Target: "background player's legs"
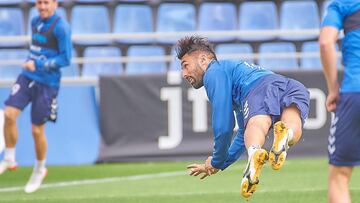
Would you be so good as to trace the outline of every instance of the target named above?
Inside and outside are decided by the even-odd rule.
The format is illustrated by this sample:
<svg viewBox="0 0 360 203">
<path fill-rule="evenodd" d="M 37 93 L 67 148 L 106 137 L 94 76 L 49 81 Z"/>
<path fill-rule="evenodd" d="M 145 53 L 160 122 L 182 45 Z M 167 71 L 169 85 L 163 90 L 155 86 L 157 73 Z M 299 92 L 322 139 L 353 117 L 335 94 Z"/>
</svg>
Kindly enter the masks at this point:
<svg viewBox="0 0 360 203">
<path fill-rule="evenodd" d="M 255 116 L 250 118 L 248 122 L 247 123 L 246 128 L 244 134 L 244 138 L 245 144 L 247 149 L 251 146 L 257 145 L 261 147 L 262 147 L 265 141 L 265 138 L 272 124 L 271 116 L 267 115 L 257 115 Z"/>
<path fill-rule="evenodd" d="M 47 148 L 47 142 L 45 134 L 45 124 L 39 125 L 32 124 L 32 132 L 35 144 L 36 157 L 38 161 L 40 161 L 45 160 L 46 156 Z"/>
<path fill-rule="evenodd" d="M 283 110 L 281 117 L 281 121 L 283 121 L 286 125 L 287 128 L 292 130 L 293 132 L 293 136 L 291 140 L 289 140 L 289 146 L 296 144 L 301 137 L 302 133 L 302 124 L 300 112 L 296 106 L 297 105 L 291 105 Z"/>
<path fill-rule="evenodd" d="M 18 131 L 16 123 L 17 117 L 21 114 L 21 110 L 18 109 L 10 106 L 6 106 L 4 112 L 4 131 L 5 143 L 6 147 L 5 149 L 4 160 L 0 162 L 0 174 L 4 173 L 7 170 L 15 170 L 16 168 L 15 152 L 15 148 L 18 138 Z"/>
<path fill-rule="evenodd" d="M 328 193 L 328 197 L 329 203 L 350 203 L 351 201 L 350 195 L 349 192 L 349 183 L 351 176 L 353 167 L 340 167 L 332 165 L 329 166 L 328 186 L 329 188 Z"/>
<path fill-rule="evenodd" d="M 45 124 L 37 125 L 33 124 L 32 127 L 32 131 L 35 144 L 35 148 L 37 161 L 36 162 L 31 176 L 28 182 L 25 187 L 25 192 L 30 193 L 34 192 L 39 189 L 41 185 L 43 180 L 46 176 L 47 174 L 47 170 L 45 166 L 45 161 L 47 149 L 47 142 L 45 134 Z"/>
<path fill-rule="evenodd" d="M 17 142 L 18 136 L 18 131 L 16 121 L 21 112 L 22 111 L 14 107 L 8 106 L 7 105 L 4 111 L 4 130 L 5 142 L 6 148 L 14 148 Z"/>
</svg>

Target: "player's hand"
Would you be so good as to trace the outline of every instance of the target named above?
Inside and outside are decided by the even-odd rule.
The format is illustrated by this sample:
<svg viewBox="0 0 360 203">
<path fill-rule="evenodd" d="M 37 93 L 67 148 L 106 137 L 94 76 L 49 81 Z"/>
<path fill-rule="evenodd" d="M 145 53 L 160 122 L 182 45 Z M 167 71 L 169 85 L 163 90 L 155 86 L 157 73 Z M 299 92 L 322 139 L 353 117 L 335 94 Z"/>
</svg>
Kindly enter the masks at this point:
<svg viewBox="0 0 360 203">
<path fill-rule="evenodd" d="M 337 90 L 338 91 L 330 92 L 329 93 L 326 100 L 326 108 L 328 112 L 334 112 L 336 110 L 338 99 L 339 101 L 339 91 Z"/>
<path fill-rule="evenodd" d="M 189 175 L 192 176 L 197 176 L 201 174 L 203 175 L 199 178 L 202 179 L 203 179 L 207 177 L 208 176 L 207 172 L 205 168 L 205 164 L 198 164 L 194 163 L 189 165 L 188 164 L 187 169 L 189 169 Z"/>
<path fill-rule="evenodd" d="M 35 71 L 36 67 L 35 66 L 35 62 L 32 60 L 30 60 L 28 61 L 23 64 L 23 68 L 27 70 L 32 71 L 32 72 Z"/>
<path fill-rule="evenodd" d="M 205 166 L 206 172 L 208 175 L 216 174 L 219 170 L 220 169 L 214 168 L 211 164 L 211 162 L 213 157 L 211 156 L 209 156 L 205 162 Z"/>
</svg>

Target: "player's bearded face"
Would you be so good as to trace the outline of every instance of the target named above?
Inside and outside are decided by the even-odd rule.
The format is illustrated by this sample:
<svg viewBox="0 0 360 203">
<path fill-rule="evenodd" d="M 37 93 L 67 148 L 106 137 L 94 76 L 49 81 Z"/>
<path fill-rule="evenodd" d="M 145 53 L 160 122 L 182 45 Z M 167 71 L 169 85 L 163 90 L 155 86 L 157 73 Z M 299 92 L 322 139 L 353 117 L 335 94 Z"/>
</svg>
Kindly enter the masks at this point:
<svg viewBox="0 0 360 203">
<path fill-rule="evenodd" d="M 190 64 L 184 69 L 183 70 L 183 76 L 188 82 L 190 84 L 196 89 L 197 89 L 203 86 L 203 78 L 204 72 L 201 67 L 199 63 L 196 61 L 192 61 L 191 66 Z"/>
<path fill-rule="evenodd" d="M 204 71 L 202 67 L 201 66 L 201 62 L 199 59 L 198 55 L 194 54 L 185 54 L 181 60 L 182 72 L 182 74 L 183 78 L 187 80 L 189 84 L 190 84 L 196 89 L 197 89 L 203 86 L 203 79 Z"/>
<path fill-rule="evenodd" d="M 203 85 L 203 78 L 204 72 L 201 67 L 199 63 L 196 63 L 192 76 L 192 77 L 194 80 L 194 82 L 190 83 L 195 89 L 201 88 Z"/>
</svg>

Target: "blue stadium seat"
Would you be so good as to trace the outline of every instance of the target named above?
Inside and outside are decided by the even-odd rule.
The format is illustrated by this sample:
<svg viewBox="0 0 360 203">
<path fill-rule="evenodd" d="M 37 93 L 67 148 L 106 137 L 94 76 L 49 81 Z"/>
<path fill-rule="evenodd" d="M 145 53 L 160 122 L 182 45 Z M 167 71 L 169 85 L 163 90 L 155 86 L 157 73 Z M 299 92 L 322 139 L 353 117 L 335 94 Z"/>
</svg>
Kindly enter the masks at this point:
<svg viewBox="0 0 360 203">
<path fill-rule="evenodd" d="M 229 3 L 203 3 L 200 5 L 199 18 L 199 26 L 198 31 L 228 31 L 237 29 L 237 19 L 236 8 L 234 4 L 227 2 Z M 224 37 L 218 36 L 220 37 L 209 37 L 209 40 L 215 42 L 224 41 L 228 41 L 236 39 L 236 36 L 230 37 Z"/>
<path fill-rule="evenodd" d="M 29 53 L 28 50 L 22 49 L 0 49 L 0 60 L 4 61 L 9 60 L 19 60 L 25 62 Z M 7 66 L 0 65 L 0 78 L 3 79 L 15 79 L 22 70 L 22 65 L 20 64 L 18 65 L 5 65 Z"/>
<path fill-rule="evenodd" d="M 24 35 L 24 23 L 23 14 L 20 8 L 8 8 L 2 7 L 4 8 L 0 8 L 0 36 L 13 36 Z M 26 42 L 13 42 L 9 41 L 7 42 L 0 42 L 0 46 L 21 46 L 27 44 Z"/>
<path fill-rule="evenodd" d="M 319 16 L 318 7 L 315 1 L 286 1 L 282 3 L 281 7 L 280 28 L 284 30 L 291 30 L 312 29 L 319 29 L 320 25 L 320 21 Z M 302 36 L 298 35 L 291 35 L 287 36 L 282 36 L 279 38 L 286 40 L 302 40 L 315 39 L 318 35 L 306 35 Z"/>
<path fill-rule="evenodd" d="M 128 62 L 126 68 L 126 74 L 139 74 L 158 73 L 165 73 L 166 71 L 166 63 L 164 62 Z M 139 56 L 143 57 L 152 56 L 164 56 L 165 52 L 163 48 L 159 46 L 139 46 L 135 45 L 129 47 L 127 56 L 130 57 L 139 57 Z"/>
<path fill-rule="evenodd" d="M 69 66 L 61 68 L 62 76 L 65 77 L 77 77 L 81 74 L 79 74 L 79 69 L 78 64 L 73 63 Z M 75 49 L 73 49 L 72 52 L 72 58 L 73 58 L 77 57 L 77 53 Z"/>
<path fill-rule="evenodd" d="M 195 31 L 196 27 L 195 13 L 195 9 L 192 4 L 180 3 L 161 3 L 158 9 L 157 22 L 157 32 L 164 32 Z M 158 38 L 158 42 L 164 43 L 168 43 L 172 44 L 176 42 L 179 38 L 164 37 L 159 39 Z"/>
<path fill-rule="evenodd" d="M 22 0 L 0 0 L 0 5 L 14 5 L 18 4 L 22 2 Z"/>
<path fill-rule="evenodd" d="M 181 65 L 180 61 L 177 57 L 176 50 L 175 52 L 175 47 L 174 46 L 171 50 L 171 53 L 172 59 L 170 63 L 170 70 L 176 71 L 180 71 L 181 69 Z"/>
<path fill-rule="evenodd" d="M 114 18 L 114 33 L 126 33 L 149 32 L 153 32 L 154 30 L 153 26 L 152 13 L 150 6 L 146 5 L 132 4 L 121 4 L 116 7 Z M 148 38 L 142 38 L 140 39 L 122 39 L 117 41 L 124 43 L 133 43 L 131 44 L 140 43 L 149 43 L 155 40 L 154 39 Z"/>
<path fill-rule="evenodd" d="M 319 57 L 315 58 L 311 57 L 312 58 L 302 57 L 301 60 L 301 68 L 304 69 L 322 69 L 322 65 Z M 315 52 L 319 54 L 319 46 L 318 42 L 304 42 L 302 46 L 302 53 L 306 54 L 307 53 L 311 52 Z"/>
<path fill-rule="evenodd" d="M 271 30 L 278 29 L 278 17 L 277 10 L 276 6 L 274 2 L 268 1 L 264 2 L 260 1 L 252 2 L 248 1 L 241 4 L 240 9 L 239 22 L 239 26 L 240 30 Z M 242 36 L 238 38 L 241 40 L 253 41 L 266 40 L 270 40 L 276 38 L 270 35 L 268 36 Z"/>
<path fill-rule="evenodd" d="M 273 70 L 294 70 L 298 69 L 298 65 L 297 60 L 296 58 L 268 58 L 264 55 L 270 55 L 273 53 L 280 53 L 289 54 L 293 53 L 295 56 L 296 49 L 294 44 L 293 43 L 283 42 L 276 42 L 272 43 L 264 43 L 260 45 L 259 52 L 259 65 L 262 67 Z"/>
<path fill-rule="evenodd" d="M 321 65 L 320 54 L 319 57 L 314 58 L 312 57 L 310 58 L 306 57 L 302 57 L 301 60 L 301 68 L 304 69 L 322 69 L 322 63 Z M 305 54 L 309 52 L 319 53 L 320 50 L 319 45 L 317 41 L 310 41 L 312 42 L 307 42 L 303 43 L 302 48 L 302 53 Z M 341 61 L 339 58 L 337 61 L 337 67 L 340 68 L 341 68 Z M 339 51 L 338 45 L 336 43 L 336 50 Z"/>
<path fill-rule="evenodd" d="M 136 2 L 147 2 L 152 0 L 116 0 L 119 2 L 131 2 L 129 3 Z"/>
<path fill-rule="evenodd" d="M 99 62 L 101 63 L 84 63 L 83 69 L 82 76 L 89 76 L 108 75 L 118 75 L 122 74 L 122 64 L 120 63 L 103 63 Z M 115 47 L 87 47 L 84 52 L 84 59 L 89 58 L 87 59 L 98 57 L 120 57 L 121 55 L 121 50 Z"/>
<path fill-rule="evenodd" d="M 327 8 L 330 4 L 331 2 L 332 4 L 332 0 L 327 0 L 323 2 L 321 9 L 321 14 L 322 18 L 321 18 L 322 20 L 325 16 L 327 12 Z"/>
<path fill-rule="evenodd" d="M 229 56 L 225 56 L 228 55 L 245 54 L 249 54 L 249 55 L 253 53 L 252 47 L 248 44 L 220 44 L 216 46 L 215 51 L 218 57 L 218 59 L 225 59 L 242 60 L 252 63 L 254 62 L 253 59 L 237 58 L 236 58 Z"/>
<path fill-rule="evenodd" d="M 31 31 L 31 22 L 32 18 L 38 15 L 38 9 L 37 11 L 36 7 L 32 7 L 29 12 L 28 22 L 27 31 L 28 35 Z M 66 11 L 63 7 L 58 7 L 56 12 L 59 16 L 67 21 L 68 21 Z"/>
<path fill-rule="evenodd" d="M 27 0 L 27 2 L 34 3 L 37 1 L 35 0 Z M 66 0 L 57 0 L 58 2 L 62 2 Z"/>
<path fill-rule="evenodd" d="M 111 0 L 75 0 L 75 2 L 86 3 L 105 3 L 113 1 Z"/>
<path fill-rule="evenodd" d="M 89 5 L 91 6 L 83 5 L 78 5 L 73 7 L 72 11 L 71 26 L 73 34 L 95 34 L 110 33 L 110 27 L 109 16 L 108 11 L 105 6 Z M 83 40 L 79 39 L 74 41 L 75 43 L 83 45 L 107 44 L 111 43 L 111 40 L 103 39 L 104 40 L 99 39 L 95 40 Z"/>
</svg>

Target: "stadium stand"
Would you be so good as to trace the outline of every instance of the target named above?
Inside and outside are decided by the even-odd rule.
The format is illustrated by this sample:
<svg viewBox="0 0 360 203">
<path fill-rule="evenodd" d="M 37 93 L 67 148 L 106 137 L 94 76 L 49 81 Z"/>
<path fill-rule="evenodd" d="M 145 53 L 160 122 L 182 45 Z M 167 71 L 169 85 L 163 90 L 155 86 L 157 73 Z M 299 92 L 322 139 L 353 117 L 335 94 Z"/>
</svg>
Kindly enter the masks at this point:
<svg viewBox="0 0 360 203">
<path fill-rule="evenodd" d="M 100 3 L 111 2 L 111 0 L 75 0 L 76 2 L 85 3 Z"/>
<path fill-rule="evenodd" d="M 151 0 L 116 0 L 119 2 L 132 2 L 130 3 L 139 2 L 147 2 Z"/>
<path fill-rule="evenodd" d="M 25 34 L 24 29 L 24 24 L 23 13 L 21 9 L 19 8 L 6 8 L 8 7 L 1 8 L 0 6 L 0 36 L 18 36 L 23 35 Z M 18 42 L 8 41 L 6 42 L 0 42 L 0 46 L 22 46 L 26 44 L 25 42 Z"/>
<path fill-rule="evenodd" d="M 304 42 L 302 45 L 302 50 L 301 50 L 303 54 L 310 53 L 314 53 L 318 55 L 317 57 L 301 57 L 300 66 L 303 69 L 311 70 L 322 69 L 321 60 L 320 62 L 319 53 L 319 45 L 317 41 L 313 41 L 309 42 Z M 341 61 L 342 60 L 338 60 L 337 62 L 337 66 L 338 68 L 342 68 Z M 336 50 L 339 51 L 339 48 L 340 47 L 336 46 Z"/>
<path fill-rule="evenodd" d="M 61 69 L 62 75 L 64 77 L 76 77 L 80 76 L 79 66 L 78 64 L 72 63 L 70 66 L 64 67 Z M 78 56 L 77 52 L 74 48 L 72 51 L 72 57 L 74 58 Z"/>
<path fill-rule="evenodd" d="M 107 9 L 105 6 L 97 5 L 76 5 L 72 10 L 71 25 L 73 35 L 74 34 L 91 34 L 110 33 L 110 29 L 109 14 Z M 110 44 L 112 40 L 101 39 L 96 40 L 75 40 L 74 43 L 82 45 L 89 45 Z"/>
<path fill-rule="evenodd" d="M 285 70 L 298 69 L 298 64 L 296 58 L 290 58 L 286 57 L 282 58 L 281 57 L 277 58 L 267 58 L 266 55 L 277 53 L 281 53 L 290 54 L 290 56 L 294 56 L 296 51 L 295 46 L 293 43 L 285 42 L 274 42 L 270 43 L 264 43 L 260 45 L 259 56 L 260 54 L 258 64 L 263 67 L 273 70 Z"/>
<path fill-rule="evenodd" d="M 280 29 L 289 30 L 314 29 L 319 29 L 320 23 L 318 7 L 315 1 L 284 1 L 281 6 L 280 25 Z M 281 39 L 288 40 L 303 40 L 316 39 L 316 35 L 311 36 L 282 36 Z"/>
<path fill-rule="evenodd" d="M 169 70 L 175 71 L 179 71 L 181 70 L 181 66 L 180 61 L 177 57 L 174 47 L 173 46 L 171 50 L 171 54 L 172 60 L 170 62 L 170 66 Z"/>
<path fill-rule="evenodd" d="M 137 62 L 131 61 L 126 64 L 126 74 L 130 75 L 139 74 L 160 73 L 165 73 L 166 71 L 166 63 L 164 62 Z M 158 46 L 143 46 L 135 45 L 129 47 L 127 55 L 130 57 L 143 56 L 148 56 L 146 57 L 153 56 L 160 56 L 160 57 L 165 55 L 165 51 L 162 47 Z"/>
<path fill-rule="evenodd" d="M 22 2 L 22 0 L 0 0 L 0 5 L 14 5 L 18 4 Z"/>
<path fill-rule="evenodd" d="M 321 18 L 322 20 L 325 16 L 327 11 L 327 8 L 332 1 L 330 0 L 325 0 L 322 5 L 321 8 Z"/>
<path fill-rule="evenodd" d="M 189 31 L 196 31 L 196 16 L 195 9 L 194 5 L 190 4 L 182 3 L 161 3 L 158 9 L 157 18 L 156 28 L 157 26 L 157 32 L 168 32 Z M 158 39 L 158 42 L 163 43 L 172 44 L 176 42 L 177 38 L 166 37 L 167 38 Z"/>
<path fill-rule="evenodd" d="M 122 64 L 118 63 L 93 63 L 85 62 L 83 68 L 82 76 L 85 77 L 92 77 L 102 75 L 120 75 L 122 72 Z M 115 47 L 87 47 L 84 52 L 84 56 L 85 60 L 90 59 L 96 57 L 115 57 L 119 58 L 121 55 L 121 50 Z"/>
<path fill-rule="evenodd" d="M 275 3 L 271 1 L 266 1 L 252 2 L 248 1 L 241 4 L 240 8 L 239 21 L 239 26 L 240 30 L 273 30 L 278 29 L 278 18 L 277 9 Z M 240 40 L 252 41 L 269 40 L 276 38 L 270 35 L 271 36 L 244 36 L 240 37 Z"/>
<path fill-rule="evenodd" d="M 200 0 L 196 1 L 180 0 L 168 0 L 164 1 L 154 0 L 76 0 L 68 1 L 58 0 L 60 7 L 57 12 L 62 16 L 66 17 L 71 26 L 73 35 L 92 34 L 124 34 L 139 33 L 158 34 L 170 32 L 175 33 L 181 32 L 236 31 L 252 31 L 271 30 L 277 31 L 288 30 L 301 31 L 305 29 L 319 29 L 320 17 L 323 17 L 330 0 L 313 0 L 281 1 L 259 0 L 255 1 L 245 0 L 230 1 Z M 286 51 L 281 44 L 290 43 L 292 52 L 313 52 L 317 50 L 312 43 L 316 43 L 317 35 L 305 35 L 277 36 L 272 33 L 263 35 L 219 36 L 209 36 L 210 40 L 214 42 L 217 52 L 230 55 L 254 53 L 253 58 L 246 59 L 250 62 L 259 62 L 275 61 L 279 65 L 273 68 L 278 68 L 289 65 L 288 69 L 319 69 L 319 59 L 309 57 L 284 59 L 261 57 L 269 43 L 281 47 L 274 49 Z M 118 48 L 124 57 L 131 53 L 134 45 L 139 45 L 147 47 L 156 46 L 162 50 L 161 55 L 171 55 L 173 45 L 179 37 L 164 37 L 144 36 L 143 38 L 89 39 L 74 38 L 75 56 L 84 57 L 86 48 L 96 46 L 109 46 Z M 19 36 L 29 34 L 29 22 L 32 16 L 36 15 L 34 4 L 35 0 L 0 0 L 0 36 Z M 9 40 L 1 40 L 0 49 L 27 49 L 29 43 Z M 165 64 L 160 72 L 168 70 L 180 70 L 179 63 L 169 58 L 160 64 Z M 80 71 L 73 73 L 63 73 L 68 76 L 80 76 L 88 74 L 82 64 L 73 70 Z M 142 70 L 129 70 L 131 74 L 142 74 Z M 260 59 L 255 58 L 260 53 Z M 110 65 L 104 61 L 104 66 Z M 129 62 L 131 68 L 133 62 Z M 144 63 L 139 61 L 138 65 Z"/>
<path fill-rule="evenodd" d="M 218 3 L 207 3 L 200 4 L 199 17 L 199 31 L 205 31 L 228 30 L 237 30 L 237 21 L 236 8 L 234 4 L 228 2 L 224 3 L 216 2 Z M 234 40 L 237 37 L 233 36 L 231 37 L 209 37 L 209 40 L 216 42 L 222 42 Z"/>
<path fill-rule="evenodd" d="M 300 64 L 302 69 L 321 69 L 322 67 L 319 57 L 314 58 L 312 57 L 302 57 L 301 60 L 301 64 Z M 302 46 L 302 53 L 315 53 L 319 54 L 319 44 L 316 42 L 304 42 Z"/>
<path fill-rule="evenodd" d="M 35 3 L 36 0 L 26 0 L 26 1 L 31 3 Z M 66 0 L 56 0 L 59 2 L 64 2 Z M 23 1 L 24 1 L 25 0 L 23 0 Z"/>
<path fill-rule="evenodd" d="M 20 60 L 25 61 L 27 57 L 28 53 L 28 50 L 22 49 L 0 49 L 0 60 Z M 3 79 L 15 79 L 22 69 L 22 67 L 18 65 L 7 65 L 0 68 L 0 78 Z"/>
<path fill-rule="evenodd" d="M 252 47 L 248 44 L 235 44 L 231 43 L 233 44 L 218 44 L 215 49 L 216 54 L 218 55 L 219 59 L 226 58 L 238 59 L 242 59 L 250 63 L 253 63 L 254 61 L 254 60 L 250 58 L 246 59 L 238 57 L 227 57 L 227 55 L 233 55 L 244 54 L 248 54 L 248 55 L 253 53 Z"/>
<path fill-rule="evenodd" d="M 136 32 L 145 33 L 154 32 L 154 30 L 151 7 L 147 5 L 129 4 L 121 4 L 116 7 L 114 18 L 114 25 L 113 32 L 116 33 L 138 33 Z M 140 39 L 121 39 L 117 42 L 124 43 L 131 43 L 135 44 L 140 43 L 149 43 L 155 40 L 154 39 L 148 38 L 144 38 Z"/>
</svg>

